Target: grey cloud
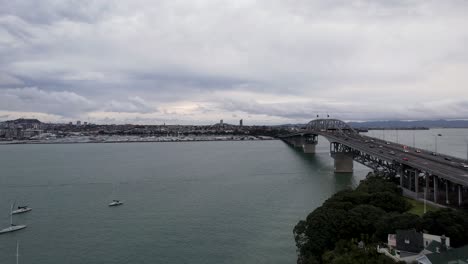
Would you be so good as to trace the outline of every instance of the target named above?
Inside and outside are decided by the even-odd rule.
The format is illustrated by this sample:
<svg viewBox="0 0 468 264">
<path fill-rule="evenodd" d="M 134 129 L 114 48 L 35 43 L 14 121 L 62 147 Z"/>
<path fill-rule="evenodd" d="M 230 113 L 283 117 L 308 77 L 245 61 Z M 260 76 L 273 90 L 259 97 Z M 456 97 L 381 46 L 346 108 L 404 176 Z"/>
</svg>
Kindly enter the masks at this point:
<svg viewBox="0 0 468 264">
<path fill-rule="evenodd" d="M 0 100 L 1 110 L 14 111 L 21 111 L 45 113 L 53 114 L 58 116 L 67 117 L 77 117 L 87 112 L 98 111 L 128 113 L 152 113 L 157 112 L 157 109 L 143 99 L 137 96 L 133 96 L 123 100 L 113 100 L 103 103 L 96 102 L 74 92 L 66 91 L 45 91 L 35 87 L 20 88 L 0 90 Z"/>
<path fill-rule="evenodd" d="M 84 97 L 72 92 L 68 92 L 64 91 L 58 92 L 53 91 L 49 92 L 33 87 L 28 87 L 26 88 L 10 89 L 0 90 L 0 105 L 2 106 L 2 110 L 37 112 L 48 113 L 62 115 L 76 115 L 96 108 L 95 103 L 89 100 Z"/>
<path fill-rule="evenodd" d="M 355 102 L 319 102 L 285 103 L 269 104 L 259 103 L 254 100 L 241 101 L 229 100 L 225 100 L 218 105 L 219 108 L 229 111 L 239 111 L 251 115 L 265 115 L 273 117 L 280 117 L 300 122 L 305 122 L 314 118 L 318 115 L 323 117 L 329 115 L 335 118 L 352 121 L 367 120 L 402 120 L 421 119 L 425 120 L 438 118 L 461 119 L 466 119 L 468 111 L 468 101 L 459 101 L 429 102 L 417 104 L 415 107 L 411 105 L 406 107 L 392 106 L 387 106 L 375 104 L 362 105 Z M 444 108 L 443 112 L 439 111 Z"/>
<path fill-rule="evenodd" d="M 138 113 L 167 112 L 167 119 L 178 120 L 172 116 L 176 111 L 158 106 L 170 103 L 206 103 L 194 109 L 194 113 L 212 114 L 218 110 L 214 105 L 227 112 L 243 111 L 253 115 L 264 115 L 292 120 L 313 117 L 315 111 L 334 112 L 346 118 L 372 119 L 387 118 L 420 118 L 432 115 L 439 117 L 464 116 L 463 102 L 456 108 L 444 103 L 468 96 L 468 89 L 434 80 L 434 76 L 444 73 L 448 81 L 467 82 L 468 54 L 465 47 L 468 43 L 467 17 L 468 5 L 465 1 L 289 1 L 204 1 L 194 2 L 136 0 L 132 1 L 10 1 L 0 0 L 0 93 L 11 100 L 0 103 L 0 110 L 33 111 L 65 115 L 83 115 L 95 111 Z M 414 97 L 431 103 L 412 108 Z M 231 95 L 233 91 L 253 92 L 257 98 L 247 98 L 241 93 Z M 296 100 L 286 103 L 276 99 L 284 96 L 295 96 Z M 277 98 L 264 102 L 262 96 Z M 306 97 L 311 103 L 303 103 Z"/>
<path fill-rule="evenodd" d="M 104 105 L 105 106 L 101 109 L 102 111 L 113 112 L 137 113 L 152 113 L 157 112 L 157 109 L 151 105 L 143 99 L 137 96 L 133 97 L 129 97 L 127 101 L 120 101 L 112 100 Z"/>
<path fill-rule="evenodd" d="M 89 23 L 94 22 L 109 9 L 109 3 L 104 1 L 76 0 L 43 0 L 39 1 L 17 0 L 13 1 L 5 0 L 0 0 L 0 6 L 3 6 L 0 10 L 0 15 L 11 15 L 19 17 L 29 22 L 42 24 L 43 23 L 51 23 L 62 20 L 68 20 L 88 22 Z"/>
</svg>

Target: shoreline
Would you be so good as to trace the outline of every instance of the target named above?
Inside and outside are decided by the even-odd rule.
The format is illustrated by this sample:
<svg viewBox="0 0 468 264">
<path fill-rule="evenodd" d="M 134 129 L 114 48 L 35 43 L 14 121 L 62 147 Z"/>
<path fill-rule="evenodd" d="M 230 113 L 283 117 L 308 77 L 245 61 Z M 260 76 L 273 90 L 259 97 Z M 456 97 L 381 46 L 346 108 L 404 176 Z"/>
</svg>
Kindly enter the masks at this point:
<svg viewBox="0 0 468 264">
<path fill-rule="evenodd" d="M 149 140 L 140 140 L 120 141 L 116 140 L 108 141 L 85 141 L 81 142 L 77 141 L 73 142 L 30 142 L 26 141 L 6 142 L 0 142 L 0 145 L 43 145 L 52 144 L 50 145 L 57 144 L 93 144 L 91 143 L 97 144 L 104 143 L 102 144 L 119 143 L 176 143 L 199 142 L 210 142 L 219 141 L 223 142 L 230 141 L 228 142 L 239 141 L 265 141 L 280 140 L 276 138 L 272 138 L 270 139 L 249 139 L 245 140 L 237 139 L 211 139 L 189 140 L 175 140 L 171 141 Z"/>
</svg>

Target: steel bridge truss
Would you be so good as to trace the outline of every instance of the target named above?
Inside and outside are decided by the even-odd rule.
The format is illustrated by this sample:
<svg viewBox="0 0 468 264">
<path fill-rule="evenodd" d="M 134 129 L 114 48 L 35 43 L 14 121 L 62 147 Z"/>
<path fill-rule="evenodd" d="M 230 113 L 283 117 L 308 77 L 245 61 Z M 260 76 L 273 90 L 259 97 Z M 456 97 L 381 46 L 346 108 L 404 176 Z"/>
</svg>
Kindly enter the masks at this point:
<svg viewBox="0 0 468 264">
<path fill-rule="evenodd" d="M 351 133 L 356 133 L 357 135 L 357 132 L 353 129 L 346 123 L 340 120 L 336 119 L 317 119 L 309 122 L 306 127 L 306 130 L 311 131 L 323 132 L 336 131 L 341 131 Z"/>
</svg>

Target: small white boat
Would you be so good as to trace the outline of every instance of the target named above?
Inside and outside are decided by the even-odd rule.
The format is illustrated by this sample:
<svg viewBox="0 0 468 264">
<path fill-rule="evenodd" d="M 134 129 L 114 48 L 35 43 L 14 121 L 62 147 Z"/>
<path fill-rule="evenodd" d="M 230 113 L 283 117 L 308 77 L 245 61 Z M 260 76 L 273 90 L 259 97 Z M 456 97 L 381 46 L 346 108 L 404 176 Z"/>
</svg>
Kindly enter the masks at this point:
<svg viewBox="0 0 468 264">
<path fill-rule="evenodd" d="M 0 234 L 12 232 L 23 229 L 27 227 L 26 225 L 14 225 L 14 224 L 9 227 L 5 228 L 1 230 L 0 229 Z"/>
<path fill-rule="evenodd" d="M 23 229 L 27 227 L 26 225 L 17 225 L 13 224 L 13 214 L 10 213 L 10 226 L 6 228 L 0 230 L 0 234 L 2 234 L 17 231 Z M 12 204 L 10 212 L 14 211 L 13 210 L 13 206 Z"/>
<path fill-rule="evenodd" d="M 119 200 L 114 200 L 108 205 L 111 206 L 118 206 L 123 204 L 124 203 Z"/>
<path fill-rule="evenodd" d="M 12 211 L 11 214 L 19 214 L 28 212 L 32 210 L 33 209 L 27 206 L 18 206 L 17 209 Z"/>
</svg>

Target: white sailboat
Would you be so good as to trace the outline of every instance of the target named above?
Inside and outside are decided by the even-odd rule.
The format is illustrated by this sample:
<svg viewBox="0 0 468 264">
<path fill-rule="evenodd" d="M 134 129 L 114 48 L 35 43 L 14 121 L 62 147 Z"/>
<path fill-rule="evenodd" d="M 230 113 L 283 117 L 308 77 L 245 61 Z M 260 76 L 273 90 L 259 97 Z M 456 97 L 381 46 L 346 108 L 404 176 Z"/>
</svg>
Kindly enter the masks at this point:
<svg viewBox="0 0 468 264">
<path fill-rule="evenodd" d="M 26 225 L 17 225 L 13 224 L 13 215 L 14 214 L 10 213 L 10 226 L 1 230 L 0 229 L 0 234 L 2 234 L 17 231 L 26 228 Z M 14 211 L 13 210 L 13 205 L 12 203 L 10 212 Z"/>
<path fill-rule="evenodd" d="M 108 206 L 113 207 L 122 205 L 123 203 L 122 201 L 115 199 L 113 199 L 111 203 L 108 204 Z M 113 185 L 112 194 L 112 196 L 114 196 L 115 190 L 115 185 Z"/>
<path fill-rule="evenodd" d="M 19 214 L 28 212 L 32 210 L 32 208 L 31 208 L 26 205 L 27 206 L 18 206 L 17 209 L 14 210 L 10 213 L 13 214 Z"/>
<path fill-rule="evenodd" d="M 113 200 L 110 204 L 109 202 L 109 206 L 118 206 L 123 204 L 123 202 L 119 200 Z"/>
</svg>

